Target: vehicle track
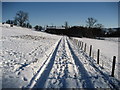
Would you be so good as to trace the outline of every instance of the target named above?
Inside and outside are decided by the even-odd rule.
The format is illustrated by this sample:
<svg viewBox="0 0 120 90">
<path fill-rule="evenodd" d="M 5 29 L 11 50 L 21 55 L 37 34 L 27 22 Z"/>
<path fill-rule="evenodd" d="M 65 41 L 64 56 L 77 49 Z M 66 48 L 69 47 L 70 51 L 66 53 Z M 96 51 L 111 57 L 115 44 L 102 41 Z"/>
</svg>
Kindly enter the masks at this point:
<svg viewBox="0 0 120 90">
<path fill-rule="evenodd" d="M 44 64 L 41 70 L 39 70 L 39 77 L 36 81 L 36 82 L 32 88 L 94 88 L 99 86 L 99 88 L 103 88 L 102 87 L 102 85 L 104 85 L 103 87 L 108 86 L 109 88 L 113 88 L 116 86 L 114 86 L 108 81 L 104 78 L 108 76 L 103 75 L 97 66 L 93 65 L 93 63 L 92 63 L 86 58 L 82 52 L 81 51 L 80 56 L 77 55 L 74 48 L 75 47 L 66 36 L 63 36 L 61 40 L 58 43 L 51 56 L 48 58 L 47 63 Z M 100 83 L 101 85 L 101 86 L 100 86 L 95 84 Z M 91 73 L 94 73 L 93 76 L 91 76 Z M 95 70 L 93 71 L 87 71 L 89 70 Z M 87 67 L 86 69 L 86 65 L 88 65 Z M 87 68 L 90 67 L 90 69 Z M 82 58 L 79 57 L 81 56 Z M 97 75 L 94 75 L 95 74 Z"/>
<path fill-rule="evenodd" d="M 78 83 L 79 81 L 77 79 L 77 71 L 75 71 L 75 66 L 73 65 L 75 65 L 71 58 L 71 57 L 68 51 L 68 47 L 67 44 L 66 39 L 64 36 L 58 44 L 51 57 L 50 58 L 49 62 L 45 68 L 39 79 L 37 80 L 35 86 L 34 84 L 33 88 L 71 88 L 69 87 L 73 88 L 74 85 L 74 89 L 75 88 L 79 86 Z"/>
<path fill-rule="evenodd" d="M 76 63 L 76 66 L 78 66 L 79 75 L 83 76 L 82 77 L 78 79 L 82 79 L 85 80 L 85 87 L 83 83 L 83 86 L 85 88 L 107 88 L 105 87 L 110 88 L 114 88 L 116 90 L 119 88 L 120 88 L 119 85 L 120 85 L 120 81 L 119 81 L 115 78 L 113 78 L 109 75 L 107 73 L 103 72 L 100 66 L 96 64 L 92 58 L 86 55 L 86 53 L 85 53 L 76 46 L 76 48 L 74 47 L 74 43 L 72 42 L 69 41 L 71 40 L 67 40 L 68 45 L 75 63 Z M 95 74 L 91 76 L 91 73 L 93 73 Z M 89 68 L 86 67 L 88 64 Z M 96 85 L 97 83 L 101 83 L 97 85 Z"/>
<path fill-rule="evenodd" d="M 47 77 L 48 76 L 47 73 L 48 75 L 52 67 L 54 60 L 54 59 L 56 55 L 57 50 L 61 41 L 61 38 L 60 40 L 53 51 L 52 51 L 47 59 L 46 61 L 45 59 L 45 61 L 38 71 L 37 70 L 37 74 L 33 77 L 31 81 L 28 85 L 27 88 L 37 88 L 39 86 L 39 87 L 43 87 L 43 85 L 47 78 L 44 77 L 46 76 Z M 41 82 L 42 80 L 42 84 Z M 39 85 L 39 84 L 40 84 L 41 85 Z"/>
<path fill-rule="evenodd" d="M 68 53 L 68 51 L 67 53 L 68 49 L 65 37 L 64 36 L 60 45 L 60 48 L 58 50 L 57 56 L 56 56 L 54 64 L 52 69 L 49 75 L 49 78 L 47 80 L 47 82 L 46 82 L 44 87 L 47 88 L 71 88 L 69 87 L 73 88 L 74 86 L 74 88 L 78 87 L 78 83 L 77 79 L 76 72 L 74 69 L 74 63 L 72 61 L 71 57 Z"/>
</svg>

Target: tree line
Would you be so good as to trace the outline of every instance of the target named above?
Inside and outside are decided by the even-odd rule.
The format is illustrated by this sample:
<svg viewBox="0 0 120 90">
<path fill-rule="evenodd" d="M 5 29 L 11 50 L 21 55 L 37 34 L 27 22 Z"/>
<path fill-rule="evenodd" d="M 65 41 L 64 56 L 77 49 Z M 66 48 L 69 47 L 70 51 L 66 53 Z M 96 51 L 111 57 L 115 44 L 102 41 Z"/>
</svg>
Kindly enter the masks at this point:
<svg viewBox="0 0 120 90">
<path fill-rule="evenodd" d="M 47 29 L 46 32 L 49 33 L 61 35 L 65 35 L 75 37 L 87 37 L 91 38 L 100 37 L 104 36 L 104 31 L 101 30 L 103 29 L 97 28 L 89 28 L 81 26 L 74 26 L 72 27 L 71 27 L 67 29 Z"/>
<path fill-rule="evenodd" d="M 69 27 L 68 22 L 65 22 L 65 29 L 50 29 L 50 28 L 45 31 L 48 33 L 56 34 L 60 35 L 64 35 L 78 37 L 86 37 L 91 38 L 106 37 L 119 37 L 120 35 L 120 29 L 118 28 L 115 30 L 110 29 L 112 28 L 108 29 L 108 31 L 107 33 L 105 29 L 104 31 L 104 26 L 102 24 L 98 23 L 98 22 L 95 18 L 91 17 L 89 17 L 86 21 L 86 26 L 75 26 Z"/>
<path fill-rule="evenodd" d="M 61 26 L 65 28 L 66 29 L 57 29 L 51 28 L 51 29 L 49 28 L 45 30 L 45 32 L 55 34 L 64 35 L 78 37 L 87 37 L 91 38 L 102 37 L 119 37 L 120 35 L 120 30 L 118 27 L 115 31 L 111 29 L 110 28 L 108 33 L 107 31 L 107 34 L 105 30 L 103 30 L 104 26 L 105 25 L 103 25 L 99 23 L 98 23 L 97 19 L 93 18 L 94 17 L 91 17 L 87 18 L 86 22 L 86 26 L 73 26 L 71 27 L 69 26 L 67 21 L 66 20 L 64 26 Z M 37 31 L 41 31 L 43 27 L 39 25 L 37 25 L 33 27 L 32 26 L 29 21 L 29 17 L 28 13 L 20 10 L 20 11 L 17 12 L 14 18 L 14 20 L 8 20 L 4 23 L 10 24 L 11 26 L 15 25 L 28 28 L 33 28 Z"/>
</svg>

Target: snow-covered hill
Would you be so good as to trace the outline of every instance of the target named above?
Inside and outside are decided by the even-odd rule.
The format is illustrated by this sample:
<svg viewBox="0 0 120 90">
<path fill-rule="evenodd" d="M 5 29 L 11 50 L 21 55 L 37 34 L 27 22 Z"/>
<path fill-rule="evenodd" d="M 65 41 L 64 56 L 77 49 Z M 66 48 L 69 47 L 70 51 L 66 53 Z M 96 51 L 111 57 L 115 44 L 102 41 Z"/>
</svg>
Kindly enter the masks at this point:
<svg viewBox="0 0 120 90">
<path fill-rule="evenodd" d="M 115 76 L 115 78 L 110 76 L 109 69 L 103 68 L 100 65 L 96 64 L 96 61 L 90 57 L 80 49 L 78 47 L 75 43 L 66 36 L 61 36 L 49 34 L 43 32 L 39 32 L 29 29 L 19 27 L 15 26 L 11 27 L 7 24 L 3 24 L 5 25 L 1 25 L 2 29 L 2 35 L 1 39 L 2 45 L 2 51 L 0 54 L 1 58 L 0 62 L 2 62 L 2 67 L 0 67 L 0 71 L 3 67 L 2 82 L 3 80 L 2 84 L 3 88 L 116 88 L 116 89 L 120 88 L 119 86 L 120 82 Z M 103 65 L 109 68 L 109 64 L 113 61 L 108 62 L 111 54 L 109 51 L 109 55 L 106 54 L 108 54 L 106 50 L 110 50 L 106 48 L 104 49 L 98 40 L 89 40 L 85 38 L 80 39 L 76 38 L 83 41 L 87 43 L 88 44 L 92 44 L 95 48 L 95 42 L 96 44 L 96 48 L 100 48 L 102 52 L 102 55 L 106 57 L 107 58 L 101 58 L 105 61 L 109 63 Z M 114 55 L 118 55 L 116 52 L 116 48 L 115 47 Z M 115 44 L 117 43 L 113 42 L 109 45 L 117 45 Z M 111 41 L 107 41 L 107 42 L 106 46 Z M 111 49 L 113 47 L 107 46 Z M 106 41 L 103 42 L 106 43 Z"/>
<path fill-rule="evenodd" d="M 46 59 L 51 52 L 52 48 L 53 48 L 55 43 L 60 39 L 60 36 L 52 35 L 41 32 L 37 32 L 29 29 L 13 26 L 15 27 L 10 27 L 10 25 L 6 24 L 2 26 L 2 53 L 1 53 L 4 70 L 3 73 L 3 86 L 6 87 L 21 87 L 27 84 L 28 84 L 31 79 L 35 74 L 44 61 L 45 60 L 41 58 L 45 58 Z"/>
</svg>

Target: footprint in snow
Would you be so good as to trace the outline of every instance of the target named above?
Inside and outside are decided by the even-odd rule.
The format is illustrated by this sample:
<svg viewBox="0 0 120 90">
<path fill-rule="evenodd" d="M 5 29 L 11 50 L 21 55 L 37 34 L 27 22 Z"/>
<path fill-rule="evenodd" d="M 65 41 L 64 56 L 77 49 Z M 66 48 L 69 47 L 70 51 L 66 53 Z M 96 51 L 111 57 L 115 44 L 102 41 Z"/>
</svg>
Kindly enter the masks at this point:
<svg viewBox="0 0 120 90">
<path fill-rule="evenodd" d="M 25 81 L 27 81 L 27 78 L 25 77 L 22 79 Z"/>
<path fill-rule="evenodd" d="M 18 72 L 18 75 L 20 75 L 20 72 Z"/>
</svg>

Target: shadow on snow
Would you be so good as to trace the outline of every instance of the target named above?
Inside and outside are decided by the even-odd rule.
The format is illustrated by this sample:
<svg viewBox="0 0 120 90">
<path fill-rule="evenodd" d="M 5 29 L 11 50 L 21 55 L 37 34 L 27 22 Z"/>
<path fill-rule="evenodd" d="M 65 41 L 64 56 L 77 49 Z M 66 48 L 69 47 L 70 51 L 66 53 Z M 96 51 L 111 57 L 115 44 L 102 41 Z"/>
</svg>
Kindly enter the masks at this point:
<svg viewBox="0 0 120 90">
<path fill-rule="evenodd" d="M 33 88 L 44 88 L 44 85 L 48 77 L 51 70 L 53 66 L 56 54 L 61 41 L 62 40 L 60 40 L 57 45 L 52 55 L 48 64 L 46 68 L 39 79 L 37 81 Z"/>
<path fill-rule="evenodd" d="M 81 77 L 84 81 L 85 79 L 85 86 L 82 87 L 89 88 L 94 88 L 94 86 L 90 79 L 88 78 L 90 77 L 83 65 L 80 61 L 79 59 L 75 54 L 71 47 L 69 42 L 68 41 L 67 39 L 68 46 L 70 50 L 75 63 L 78 68 L 80 75 L 81 73 Z"/>
</svg>

